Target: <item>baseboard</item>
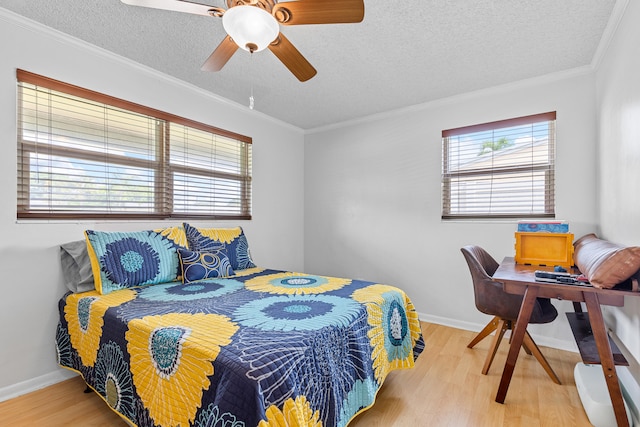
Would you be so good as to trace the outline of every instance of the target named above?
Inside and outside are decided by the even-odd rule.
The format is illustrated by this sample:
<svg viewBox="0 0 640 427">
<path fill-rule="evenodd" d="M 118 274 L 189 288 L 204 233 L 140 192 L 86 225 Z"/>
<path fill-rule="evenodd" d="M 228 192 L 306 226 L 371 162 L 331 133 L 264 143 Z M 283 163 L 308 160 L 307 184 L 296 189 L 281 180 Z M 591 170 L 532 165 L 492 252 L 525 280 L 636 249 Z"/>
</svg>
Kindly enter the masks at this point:
<svg viewBox="0 0 640 427">
<path fill-rule="evenodd" d="M 0 402 L 4 401 L 32 392 L 71 378 L 78 374 L 62 369 L 58 369 L 57 371 L 53 372 L 5 387 L 0 388 Z"/>
<path fill-rule="evenodd" d="M 455 319 L 436 316 L 419 313 L 420 320 L 423 321 L 442 325 L 459 329 L 478 332 L 484 328 L 487 324 L 478 324 L 478 323 L 462 321 Z M 537 334 L 531 334 L 532 337 L 538 345 L 566 351 L 577 353 L 578 349 L 573 339 L 568 341 Z M 510 334 L 508 330 L 506 334 Z"/>
<path fill-rule="evenodd" d="M 479 332 L 485 325 L 478 324 L 478 323 L 462 321 L 455 319 L 438 316 L 430 315 L 419 313 L 420 320 L 425 322 L 432 323 L 464 330 Z"/>
</svg>

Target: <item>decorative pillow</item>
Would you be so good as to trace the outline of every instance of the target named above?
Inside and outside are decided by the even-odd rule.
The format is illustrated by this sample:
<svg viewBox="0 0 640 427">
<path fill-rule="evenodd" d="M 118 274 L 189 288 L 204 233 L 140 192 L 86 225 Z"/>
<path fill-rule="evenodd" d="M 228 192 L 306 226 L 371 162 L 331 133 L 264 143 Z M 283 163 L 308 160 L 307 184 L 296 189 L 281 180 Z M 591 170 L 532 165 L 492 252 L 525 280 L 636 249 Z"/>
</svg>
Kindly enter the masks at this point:
<svg viewBox="0 0 640 427">
<path fill-rule="evenodd" d="M 186 238 L 183 227 L 171 227 L 164 229 L 130 232 L 106 232 L 89 230 L 85 231 L 88 252 L 93 272 L 96 290 L 102 294 L 107 294 L 118 289 L 143 285 L 170 282 L 179 279 L 180 267 L 178 258 L 177 249 L 186 247 Z"/>
<path fill-rule="evenodd" d="M 80 240 L 60 245 L 60 257 L 63 275 L 67 288 L 75 293 L 85 292 L 95 289 L 94 280 L 91 264 L 87 248 L 87 244 L 85 240 Z"/>
<path fill-rule="evenodd" d="M 196 252 L 184 249 L 178 249 L 178 253 L 182 270 L 183 283 L 187 284 L 191 282 L 204 279 L 228 277 L 236 274 L 231 267 L 230 261 L 222 248 L 221 249 L 207 252 Z"/>
<path fill-rule="evenodd" d="M 574 244 L 574 263 L 593 285 L 600 288 L 611 288 L 618 284 L 623 282 L 628 279 L 640 269 L 640 247 L 635 246 L 631 247 L 627 247 L 610 242 L 606 240 L 599 239 L 595 234 L 588 234 L 577 240 Z"/>
<path fill-rule="evenodd" d="M 223 245 L 230 262 L 233 270 L 238 270 L 256 267 L 250 255 L 248 242 L 241 227 L 229 228 L 196 228 L 184 222 L 184 227 L 190 251 L 203 252 L 217 250 Z"/>
</svg>

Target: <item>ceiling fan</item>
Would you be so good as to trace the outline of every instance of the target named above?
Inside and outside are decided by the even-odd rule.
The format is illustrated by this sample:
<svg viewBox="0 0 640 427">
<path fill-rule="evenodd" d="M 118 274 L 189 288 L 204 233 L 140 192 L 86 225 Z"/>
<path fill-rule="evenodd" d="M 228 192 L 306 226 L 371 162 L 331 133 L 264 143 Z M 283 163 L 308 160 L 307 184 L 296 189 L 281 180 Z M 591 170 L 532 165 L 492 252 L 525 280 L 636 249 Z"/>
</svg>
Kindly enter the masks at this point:
<svg viewBox="0 0 640 427">
<path fill-rule="evenodd" d="M 317 73 L 314 68 L 295 47 L 279 30 L 279 25 L 330 24 L 337 23 L 360 23 L 364 17 L 364 0 L 302 0 L 288 1 L 266 0 L 226 0 L 227 9 L 183 0 L 120 0 L 126 4 L 222 18 L 224 28 L 228 35 L 226 37 L 203 64 L 202 71 L 220 71 L 239 47 L 252 53 L 268 48 L 301 82 L 309 80 Z"/>
</svg>

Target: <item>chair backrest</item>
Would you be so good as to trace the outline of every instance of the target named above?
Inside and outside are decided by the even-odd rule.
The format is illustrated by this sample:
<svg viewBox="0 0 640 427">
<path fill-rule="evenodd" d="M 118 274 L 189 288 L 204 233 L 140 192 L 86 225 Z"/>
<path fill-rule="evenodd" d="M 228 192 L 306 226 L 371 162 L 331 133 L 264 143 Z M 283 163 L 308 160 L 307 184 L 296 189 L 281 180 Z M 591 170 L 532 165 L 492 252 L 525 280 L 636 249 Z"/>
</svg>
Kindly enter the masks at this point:
<svg viewBox="0 0 640 427">
<path fill-rule="evenodd" d="M 499 265 L 495 259 L 481 247 L 471 245 L 461 248 L 470 270 L 474 288 L 475 302 L 477 309 L 483 313 L 514 321 L 517 319 L 522 302 L 523 296 L 504 292 L 502 283 L 494 281 L 491 276 L 495 273 Z M 553 321 L 557 316 L 557 311 L 548 298 L 537 298 L 529 323 L 547 323 Z"/>
<path fill-rule="evenodd" d="M 477 309 L 482 312 L 489 315 L 498 316 L 508 320 L 516 320 L 519 312 L 523 297 L 520 295 L 509 294 L 504 291 L 502 284 L 493 280 L 491 276 L 495 273 L 499 265 L 495 259 L 481 247 L 477 246 L 464 246 L 461 250 L 469 267 L 473 283 L 474 290 L 475 302 Z"/>
<path fill-rule="evenodd" d="M 499 266 L 499 263 L 487 252 L 479 246 L 470 245 L 462 248 L 461 250 L 466 259 L 470 269 L 474 270 L 478 270 L 477 274 L 490 279 L 493 275 Z"/>
</svg>

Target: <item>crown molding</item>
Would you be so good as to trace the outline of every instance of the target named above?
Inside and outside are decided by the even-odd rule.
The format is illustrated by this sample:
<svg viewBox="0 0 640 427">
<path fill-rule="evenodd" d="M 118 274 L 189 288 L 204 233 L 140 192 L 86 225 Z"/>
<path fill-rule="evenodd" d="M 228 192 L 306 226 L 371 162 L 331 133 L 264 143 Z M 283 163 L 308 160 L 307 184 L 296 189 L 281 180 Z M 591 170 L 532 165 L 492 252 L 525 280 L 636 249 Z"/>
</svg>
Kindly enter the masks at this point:
<svg viewBox="0 0 640 427">
<path fill-rule="evenodd" d="M 455 103 L 459 103 L 494 94 L 499 94 L 510 91 L 526 88 L 543 84 L 546 84 L 595 73 L 590 64 L 584 66 L 539 76 L 514 82 L 481 89 L 452 96 L 396 109 L 363 117 L 315 128 L 306 130 L 304 134 L 312 134 L 319 133 L 382 120 L 406 115 L 412 113 L 434 108 Z"/>
<path fill-rule="evenodd" d="M 591 65 L 592 69 L 596 70 L 598 69 L 621 22 L 630 0 L 617 0 L 611 14 L 597 48 L 592 60 Z"/>
</svg>

